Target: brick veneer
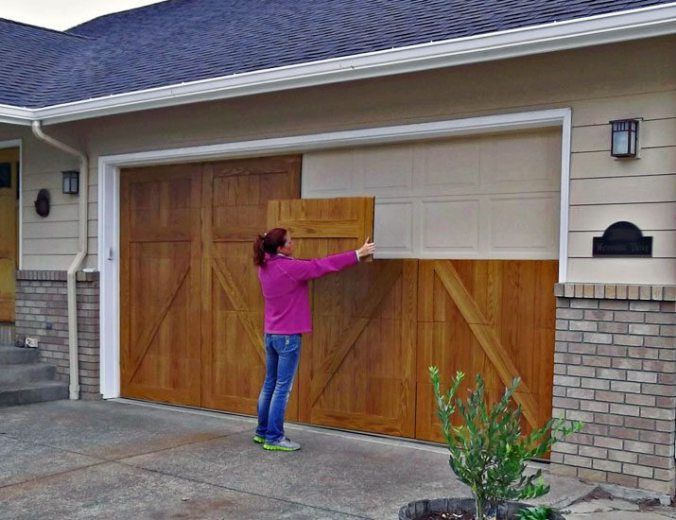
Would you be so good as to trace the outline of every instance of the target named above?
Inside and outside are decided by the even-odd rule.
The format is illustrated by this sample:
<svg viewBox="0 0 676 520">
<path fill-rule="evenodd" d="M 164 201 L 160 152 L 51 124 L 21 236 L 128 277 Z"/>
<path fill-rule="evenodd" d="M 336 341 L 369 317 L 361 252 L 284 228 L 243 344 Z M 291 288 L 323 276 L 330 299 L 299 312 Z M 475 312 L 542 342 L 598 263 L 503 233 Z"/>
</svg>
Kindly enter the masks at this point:
<svg viewBox="0 0 676 520">
<path fill-rule="evenodd" d="M 66 271 L 17 271 L 16 311 L 16 335 L 19 342 L 27 336 L 37 337 L 39 341 L 40 360 L 57 366 L 57 379 L 65 382 L 69 381 L 69 361 L 66 277 Z M 79 272 L 77 279 L 78 320 L 79 338 L 79 370 L 81 393 L 82 399 L 99 399 L 99 273 Z"/>
<path fill-rule="evenodd" d="M 592 480 L 634 487 L 671 495 L 675 492 L 676 364 L 674 287 L 634 286 L 575 284 L 558 284 L 555 289 L 557 312 L 553 399 L 553 416 L 584 421 L 583 432 L 555 445 L 551 455 L 554 471 Z"/>
</svg>

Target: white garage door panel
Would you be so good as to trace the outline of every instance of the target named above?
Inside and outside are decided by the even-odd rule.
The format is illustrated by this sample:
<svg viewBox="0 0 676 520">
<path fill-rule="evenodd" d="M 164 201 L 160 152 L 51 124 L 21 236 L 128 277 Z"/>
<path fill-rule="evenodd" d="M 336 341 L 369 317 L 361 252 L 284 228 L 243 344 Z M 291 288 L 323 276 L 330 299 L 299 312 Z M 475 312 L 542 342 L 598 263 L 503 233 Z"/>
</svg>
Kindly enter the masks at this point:
<svg viewBox="0 0 676 520">
<path fill-rule="evenodd" d="M 543 129 L 412 143 L 405 143 L 309 153 L 304 156 L 302 176 L 302 196 L 308 198 L 372 195 L 376 197 L 375 231 L 380 257 L 461 258 L 558 258 L 560 162 L 560 130 L 549 128 Z"/>
<path fill-rule="evenodd" d="M 521 133 L 504 136 L 483 137 L 482 142 L 481 165 L 481 184 L 487 188 L 502 192 L 531 192 L 541 190 L 558 190 L 559 186 L 561 154 L 560 147 L 560 131 L 552 129 L 543 130 L 538 133 Z"/>
<path fill-rule="evenodd" d="M 443 189 L 447 194 L 453 191 L 468 192 L 478 192 L 480 184 L 479 170 L 480 166 L 480 139 L 459 139 L 451 146 L 445 141 L 422 144 L 416 145 L 417 156 L 416 169 L 417 177 L 423 181 L 419 188 Z"/>
<path fill-rule="evenodd" d="M 378 201 L 377 198 L 375 212 L 377 217 L 374 223 L 374 232 L 378 242 L 378 247 L 384 251 L 388 251 L 390 255 L 395 254 L 402 257 L 410 257 L 414 254 L 413 241 L 413 220 L 414 210 L 412 201 Z"/>
<path fill-rule="evenodd" d="M 397 147 L 379 147 L 372 150 L 360 150 L 355 153 L 354 160 L 357 179 L 361 179 L 365 188 L 383 191 L 391 190 L 400 193 L 402 189 L 408 192 L 411 188 L 412 178 L 413 148 L 405 146 Z"/>
<path fill-rule="evenodd" d="M 544 254 L 556 249 L 558 245 L 558 225 L 559 203 L 558 196 L 547 195 L 542 196 L 496 199 L 491 200 L 491 250 L 511 251 L 515 253 L 522 251 L 540 252 Z"/>
<path fill-rule="evenodd" d="M 354 149 L 304 154 L 302 162 L 302 189 L 304 193 L 316 193 L 315 197 L 320 198 L 332 197 L 336 194 L 349 193 L 353 191 L 353 177 L 355 168 L 354 159 Z"/>
<path fill-rule="evenodd" d="M 422 201 L 423 214 L 421 234 L 422 234 L 422 249 L 427 252 L 436 250 L 447 251 L 451 249 L 458 252 L 479 254 L 479 228 L 480 200 Z"/>
</svg>

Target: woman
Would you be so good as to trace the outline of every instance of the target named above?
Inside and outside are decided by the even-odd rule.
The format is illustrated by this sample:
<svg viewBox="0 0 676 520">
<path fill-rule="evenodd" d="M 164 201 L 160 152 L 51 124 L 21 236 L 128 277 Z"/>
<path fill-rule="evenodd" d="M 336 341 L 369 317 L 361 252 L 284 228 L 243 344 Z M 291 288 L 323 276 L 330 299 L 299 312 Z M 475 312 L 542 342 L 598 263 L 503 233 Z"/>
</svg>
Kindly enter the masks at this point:
<svg viewBox="0 0 676 520">
<path fill-rule="evenodd" d="M 258 267 L 258 274 L 265 302 L 265 325 L 266 377 L 259 397 L 258 408 L 258 426 L 253 440 L 267 450 L 276 451 L 297 451 L 301 446 L 285 437 L 283 428 L 285 411 L 300 356 L 301 334 L 312 331 L 308 286 L 308 281 L 343 270 L 358 263 L 363 258 L 375 253 L 375 244 L 367 240 L 360 249 L 346 252 L 319 259 L 303 260 L 292 258 L 294 246 L 290 236 L 285 229 L 275 228 L 258 237 L 254 244 L 254 262 Z"/>
</svg>

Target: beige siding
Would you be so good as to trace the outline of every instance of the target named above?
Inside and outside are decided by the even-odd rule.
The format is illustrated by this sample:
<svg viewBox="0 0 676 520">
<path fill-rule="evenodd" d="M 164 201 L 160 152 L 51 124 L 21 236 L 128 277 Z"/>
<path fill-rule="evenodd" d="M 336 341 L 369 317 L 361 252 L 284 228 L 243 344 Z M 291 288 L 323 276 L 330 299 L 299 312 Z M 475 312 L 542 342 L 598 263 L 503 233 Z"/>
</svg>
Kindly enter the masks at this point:
<svg viewBox="0 0 676 520">
<path fill-rule="evenodd" d="M 645 120 L 640 123 L 639 132 L 641 149 L 648 149 L 661 147 L 672 146 L 676 143 L 676 118 L 672 117 L 670 118 L 651 120 Z M 602 125 L 586 126 L 574 126 L 575 130 L 572 136 L 572 153 L 600 151 L 610 151 L 610 138 L 607 124 Z"/>
<path fill-rule="evenodd" d="M 598 218 L 598 232 L 615 221 L 618 206 L 626 207 L 629 215 L 639 213 L 647 231 L 673 231 L 676 225 L 668 223 L 665 203 L 673 200 L 674 148 L 676 144 L 676 37 L 662 38 L 452 68 L 266 95 L 123 115 L 64 125 L 47 129 L 87 148 L 91 156 L 93 174 L 100 155 L 366 127 L 419 122 L 545 108 L 571 107 L 573 111 L 573 154 L 571 164 L 571 233 L 590 230 L 584 219 Z M 676 283 L 676 265 L 671 258 L 635 259 L 597 259 L 572 257 L 569 263 L 570 281 L 611 281 L 621 283 Z M 34 190 L 45 181 L 59 203 L 53 214 L 57 234 L 64 235 L 75 229 L 73 202 L 60 196 L 58 172 L 77 163 L 43 146 L 30 146 L 31 157 L 26 165 L 26 177 L 37 176 L 29 189 Z M 641 159 L 620 162 L 609 157 L 609 120 L 624 117 L 643 117 Z M 73 237 L 51 238 L 28 234 L 23 239 L 27 251 L 45 251 L 24 256 L 26 268 L 62 268 L 69 263 Z M 92 213 L 90 236 L 95 233 L 96 215 Z M 55 172 L 51 182 L 37 175 Z M 96 192 L 96 178 L 92 177 L 92 191 Z M 89 265 L 95 265 L 95 256 L 90 254 Z"/>
<path fill-rule="evenodd" d="M 571 157 L 571 178 L 620 177 L 647 175 L 666 175 L 676 173 L 676 145 L 666 147 L 655 147 L 641 150 L 640 158 L 635 160 L 609 159 L 609 150 L 581 153 L 573 153 Z"/>
<path fill-rule="evenodd" d="M 592 204 L 621 203 L 668 202 L 676 200 L 676 175 L 658 175 L 656 176 L 641 176 L 612 178 L 578 179 L 571 181 L 571 205 Z"/>
<path fill-rule="evenodd" d="M 631 221 L 643 230 L 673 230 L 676 218 L 676 202 L 669 202 L 665 203 L 640 203 L 593 205 L 579 205 L 570 207 L 569 228 L 575 231 L 591 231 L 602 232 L 607 224 L 623 220 Z"/>
</svg>

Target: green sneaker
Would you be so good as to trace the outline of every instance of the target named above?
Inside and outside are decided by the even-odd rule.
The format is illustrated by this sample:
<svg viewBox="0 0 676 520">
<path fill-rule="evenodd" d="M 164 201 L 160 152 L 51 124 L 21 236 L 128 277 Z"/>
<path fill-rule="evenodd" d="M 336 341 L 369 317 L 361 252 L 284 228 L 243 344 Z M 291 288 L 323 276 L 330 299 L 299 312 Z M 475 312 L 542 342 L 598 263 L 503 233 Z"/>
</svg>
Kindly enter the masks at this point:
<svg viewBox="0 0 676 520">
<path fill-rule="evenodd" d="M 266 442 L 263 446 L 264 449 L 270 451 L 283 451 L 288 452 L 300 450 L 301 448 L 300 444 L 292 441 L 287 438 L 283 438 L 283 439 L 275 443 L 271 444 Z"/>
<path fill-rule="evenodd" d="M 253 440 L 254 443 L 259 444 L 264 444 L 265 442 L 265 438 L 261 436 L 257 435 L 254 435 Z"/>
</svg>

